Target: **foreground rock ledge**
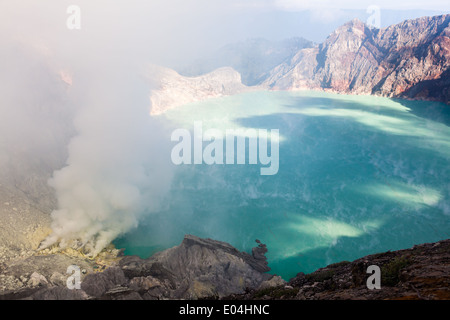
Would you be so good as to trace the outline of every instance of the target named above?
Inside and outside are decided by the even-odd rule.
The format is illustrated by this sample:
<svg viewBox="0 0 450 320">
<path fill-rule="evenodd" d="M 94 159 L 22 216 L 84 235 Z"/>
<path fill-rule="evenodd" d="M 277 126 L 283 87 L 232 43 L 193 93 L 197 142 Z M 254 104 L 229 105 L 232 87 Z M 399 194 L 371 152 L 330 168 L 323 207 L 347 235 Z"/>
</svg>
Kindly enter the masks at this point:
<svg viewBox="0 0 450 320">
<path fill-rule="evenodd" d="M 352 262 L 345 261 L 327 266 L 307 275 L 300 273 L 287 283 L 277 276 L 270 275 L 265 255 L 267 247 L 257 240 L 258 247 L 253 248 L 252 254 L 241 252 L 227 243 L 187 235 L 180 245 L 158 253 L 147 259 L 131 256 L 122 257 L 116 264 L 101 272 L 89 272 L 82 276 L 81 290 L 69 290 L 66 286 L 64 272 L 56 273 L 49 265 L 32 274 L 28 282 L 30 286 L 20 290 L 0 293 L 0 299 L 71 300 L 100 299 L 127 300 L 156 299 L 274 299 L 323 300 L 362 299 L 374 300 L 389 299 L 423 299 L 429 300 L 450 299 L 450 240 L 414 246 L 410 249 L 383 253 L 367 256 Z M 369 276 L 366 272 L 368 265 L 378 265 L 381 269 L 381 290 L 369 290 L 366 286 L 366 281 Z M 52 278 L 44 272 L 53 272 Z M 39 263 L 36 259 L 31 263 Z"/>
<path fill-rule="evenodd" d="M 227 243 L 209 239 L 203 239 L 187 234 L 180 245 L 160 252 L 147 259 L 142 259 L 136 256 L 124 256 L 114 265 L 101 272 L 91 272 L 86 268 L 87 274 L 82 276 L 81 290 L 71 290 L 66 287 L 67 274 L 63 280 L 66 266 L 62 263 L 57 263 L 62 269 L 58 271 L 47 267 L 40 273 L 32 273 L 30 286 L 19 290 L 0 293 L 0 299 L 35 299 L 39 300 L 56 299 L 140 299 L 198 299 L 208 297 L 220 298 L 232 294 L 238 294 L 253 289 L 274 285 L 280 285 L 285 283 L 281 278 L 267 273 L 271 269 L 267 266 L 266 251 L 266 246 L 257 240 L 258 246 L 252 249 L 252 254 L 241 252 Z M 31 271 L 30 266 L 22 262 L 21 269 Z M 49 280 L 50 274 L 57 275 L 60 281 Z M 57 257 L 61 260 L 61 255 L 44 258 L 53 260 Z M 35 265 L 37 261 L 34 259 L 31 264 Z"/>
<path fill-rule="evenodd" d="M 254 300 L 252 299 L 283 300 L 450 300 L 450 240 L 444 240 L 439 242 L 418 245 L 409 249 L 370 255 L 351 262 L 345 261 L 333 264 L 309 274 L 300 273 L 285 285 L 253 290 L 244 294 L 225 297 L 225 299 Z M 370 265 L 378 265 L 381 270 L 381 290 L 368 290 L 366 283 L 370 274 L 365 273 Z"/>
</svg>

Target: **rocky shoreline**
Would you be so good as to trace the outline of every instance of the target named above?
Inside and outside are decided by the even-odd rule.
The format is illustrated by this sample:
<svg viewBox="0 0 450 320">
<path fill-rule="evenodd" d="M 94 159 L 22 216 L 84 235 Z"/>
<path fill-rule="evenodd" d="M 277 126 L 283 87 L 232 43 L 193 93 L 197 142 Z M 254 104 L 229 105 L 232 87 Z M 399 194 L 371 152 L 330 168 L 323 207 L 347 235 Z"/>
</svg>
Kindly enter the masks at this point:
<svg viewBox="0 0 450 320">
<path fill-rule="evenodd" d="M 285 283 L 280 277 L 267 274 L 266 246 L 258 241 L 251 254 L 241 252 L 227 243 L 209 239 L 203 239 L 187 234 L 180 245 L 157 253 L 148 259 L 142 259 L 136 256 L 122 256 L 121 251 L 110 246 L 93 260 L 74 250 L 57 251 L 57 248 L 15 261 L 0 268 L 0 283 L 4 286 L 0 290 L 0 300 L 19 299 L 51 300 L 120 299 L 146 299 L 150 300 L 171 299 L 197 299 L 212 296 L 222 297 L 235 293 L 243 293 L 248 288 L 258 288 L 262 286 L 279 285 Z M 67 280 L 71 275 L 67 273 L 67 268 L 74 264 L 80 268 L 81 289 L 73 291 L 67 287 Z"/>
<path fill-rule="evenodd" d="M 267 247 L 257 240 L 257 246 L 252 250 L 252 254 L 241 252 L 228 243 L 186 235 L 180 245 L 160 252 L 147 259 L 142 259 L 136 256 L 123 256 L 121 252 L 111 246 L 96 259 L 88 259 L 75 252 L 65 251 L 51 251 L 27 257 L 8 265 L 0 265 L 0 282 L 4 286 L 7 281 L 14 286 L 7 290 L 0 290 L 0 300 L 180 300 L 216 299 L 231 300 L 382 300 L 390 299 L 411 300 L 450 300 L 450 239 L 433 243 L 417 245 L 409 249 L 370 255 L 351 262 L 345 261 L 333 264 L 309 274 L 300 273 L 295 277 L 286 282 L 278 276 L 270 274 L 265 255 Z M 365 271 L 369 265 L 378 265 L 381 270 L 381 289 L 369 290 L 365 282 L 370 275 Z M 69 265 L 77 265 L 81 271 L 81 288 L 72 290 L 67 287 L 67 280 L 70 275 L 66 271 Z"/>
<path fill-rule="evenodd" d="M 252 300 L 256 299 L 271 300 L 450 300 L 450 240 L 444 240 L 434 243 L 417 245 L 409 249 L 387 252 L 366 256 L 352 262 L 344 261 L 327 266 L 309 274 L 300 273 L 284 285 L 261 289 L 253 290 L 241 295 L 231 295 L 224 299 Z M 381 270 L 381 289 L 368 289 L 366 283 L 369 276 L 366 269 L 371 265 L 378 265 Z"/>
</svg>

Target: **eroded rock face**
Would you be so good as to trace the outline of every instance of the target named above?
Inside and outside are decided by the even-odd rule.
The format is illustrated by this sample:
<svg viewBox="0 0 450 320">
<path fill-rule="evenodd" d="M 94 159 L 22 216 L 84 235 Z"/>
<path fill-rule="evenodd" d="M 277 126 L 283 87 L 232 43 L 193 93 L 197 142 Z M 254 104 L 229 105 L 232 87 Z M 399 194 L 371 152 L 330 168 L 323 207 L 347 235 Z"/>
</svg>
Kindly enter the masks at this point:
<svg viewBox="0 0 450 320">
<path fill-rule="evenodd" d="M 333 264 L 309 274 L 299 273 L 286 284 L 277 284 L 248 292 L 242 295 L 232 295 L 225 299 L 260 299 L 329 300 L 445 300 L 450 299 L 450 240 L 443 240 L 438 242 L 421 244 L 405 250 L 391 251 L 366 256 L 351 262 L 345 261 Z M 368 267 L 373 265 L 380 267 L 380 289 L 368 289 L 367 282 L 372 273 L 367 273 Z"/>
<path fill-rule="evenodd" d="M 252 250 L 252 255 L 238 250 L 227 243 L 209 239 L 203 239 L 188 234 L 180 245 L 160 252 L 147 259 L 142 259 L 136 256 L 125 256 L 102 272 L 96 272 L 90 264 L 83 261 L 78 261 L 60 254 L 56 254 L 49 256 L 32 257 L 20 262 L 6 270 L 6 274 L 11 277 L 10 281 L 28 281 L 28 286 L 17 285 L 17 289 L 4 292 L 0 292 L 0 299 L 117 299 L 197 299 L 207 297 L 221 297 L 232 294 L 238 294 L 252 289 L 284 282 L 281 278 L 265 273 L 271 269 L 267 265 L 265 254 L 268 248 L 257 240 L 258 246 Z M 66 280 L 69 275 L 63 275 L 67 266 L 82 263 L 78 266 L 86 272 L 81 275 L 81 289 L 71 290 L 66 287 Z M 31 277 L 23 279 L 19 277 L 30 274 Z"/>
<path fill-rule="evenodd" d="M 40 269 L 29 274 L 38 261 L 34 260 L 13 266 L 7 274 L 8 279 L 1 277 L 0 281 L 30 282 L 30 286 L 7 292 L 0 292 L 0 300 L 8 299 L 65 300 L 93 299 L 122 300 L 126 299 L 139 300 L 186 299 L 213 298 L 248 300 L 259 299 L 337 300 L 348 299 L 383 300 L 388 299 L 405 299 L 448 300 L 450 296 L 450 240 L 444 240 L 434 243 L 421 244 L 408 249 L 369 255 L 351 262 L 345 261 L 333 264 L 309 274 L 299 273 L 287 283 L 279 277 L 261 271 L 268 270 L 264 254 L 267 248 L 259 242 L 257 247 L 252 250 L 252 255 L 240 251 L 226 243 L 209 239 L 203 239 L 193 236 L 186 236 L 180 245 L 161 252 L 147 259 L 142 259 L 136 256 L 124 256 L 118 263 L 102 272 L 95 272 L 86 265 L 86 274 L 82 274 L 81 290 L 68 290 L 63 274 L 56 274 L 56 270 L 73 263 L 87 263 L 72 260 L 56 255 L 49 257 L 39 257 L 47 263 L 39 263 Z M 369 275 L 366 271 L 370 265 L 379 266 L 381 271 L 381 289 L 371 290 L 366 286 Z"/>
<path fill-rule="evenodd" d="M 201 57 L 189 64 L 175 69 L 185 76 L 193 77 L 208 73 L 220 68 L 228 66 L 233 68 L 241 74 L 243 84 L 250 86 L 257 85 L 265 80 L 269 72 L 275 67 L 286 60 L 290 60 L 298 51 L 304 48 L 310 48 L 314 46 L 314 42 L 298 37 L 294 37 L 279 41 L 268 40 L 263 38 L 253 38 L 226 45 L 206 56 Z"/>
<path fill-rule="evenodd" d="M 160 252 L 145 261 L 135 257 L 125 257 L 120 261 L 120 265 L 126 275 L 131 278 L 152 277 L 164 283 L 161 287 L 168 289 L 170 298 L 183 298 L 194 299 L 209 296 L 223 296 L 233 292 L 242 292 L 247 288 L 255 288 L 273 276 L 264 273 L 269 270 L 264 254 L 266 252 L 258 252 L 257 256 L 241 252 L 227 243 L 209 239 L 202 239 L 188 234 L 179 246 Z"/>
<path fill-rule="evenodd" d="M 260 78 L 261 84 L 251 82 L 256 86 L 248 87 L 242 84 L 240 74 L 230 67 L 223 67 L 212 72 L 194 77 L 185 77 L 170 69 L 152 65 L 146 73 L 152 88 L 150 97 L 152 114 L 159 114 L 169 109 L 193 102 L 263 88 L 282 90 L 317 89 L 343 93 L 375 95 L 404 98 L 434 100 L 450 103 L 450 14 L 409 20 L 381 29 L 370 27 L 357 19 L 351 21 L 338 28 L 321 45 L 310 44 Z"/>
<path fill-rule="evenodd" d="M 450 57 L 450 14 L 409 20 L 383 29 L 372 28 L 355 19 L 334 31 L 322 44 L 315 48 L 303 49 L 291 60 L 273 69 L 270 76 L 263 84 L 267 87 L 279 90 L 312 89 L 324 89 L 343 93 L 372 94 L 384 96 L 436 100 L 450 103 L 450 79 L 449 75 Z"/>
<path fill-rule="evenodd" d="M 236 71 L 230 67 L 223 67 L 207 74 L 195 77 L 188 77 L 182 76 L 175 71 L 170 69 L 153 65 L 148 67 L 146 72 L 146 76 L 150 84 L 151 90 L 150 98 L 151 104 L 151 114 L 154 115 L 160 114 L 169 109 L 193 102 L 201 101 L 207 99 L 236 94 L 247 91 L 253 90 L 253 88 L 243 85 L 241 81 L 241 75 Z"/>
</svg>

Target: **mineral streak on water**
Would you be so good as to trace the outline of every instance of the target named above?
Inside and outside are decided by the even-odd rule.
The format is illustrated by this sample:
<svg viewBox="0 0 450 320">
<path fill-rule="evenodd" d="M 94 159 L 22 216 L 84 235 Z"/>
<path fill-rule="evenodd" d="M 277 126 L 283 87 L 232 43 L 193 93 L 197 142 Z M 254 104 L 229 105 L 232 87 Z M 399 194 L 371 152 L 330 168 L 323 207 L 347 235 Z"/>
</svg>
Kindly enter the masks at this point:
<svg viewBox="0 0 450 320">
<path fill-rule="evenodd" d="M 308 273 L 332 263 L 355 259 L 368 254 L 411 247 L 416 244 L 441 240 L 449 237 L 450 223 L 450 114 L 448 106 L 439 103 L 402 101 L 370 96 L 350 96 L 307 91 L 297 92 L 279 92 L 261 91 L 190 104 L 168 111 L 163 117 L 172 128 L 193 128 L 194 121 L 202 121 L 203 126 L 224 131 L 228 129 L 279 129 L 279 172 L 274 176 L 261 176 L 257 166 L 245 165 L 183 165 L 179 166 L 164 210 L 141 223 L 138 229 L 118 240 L 117 246 L 126 248 L 125 254 L 137 254 L 146 257 L 157 251 L 179 244 L 185 233 L 229 242 L 240 250 L 250 251 L 257 238 L 267 245 L 269 266 L 286 280 L 300 272 Z"/>
</svg>

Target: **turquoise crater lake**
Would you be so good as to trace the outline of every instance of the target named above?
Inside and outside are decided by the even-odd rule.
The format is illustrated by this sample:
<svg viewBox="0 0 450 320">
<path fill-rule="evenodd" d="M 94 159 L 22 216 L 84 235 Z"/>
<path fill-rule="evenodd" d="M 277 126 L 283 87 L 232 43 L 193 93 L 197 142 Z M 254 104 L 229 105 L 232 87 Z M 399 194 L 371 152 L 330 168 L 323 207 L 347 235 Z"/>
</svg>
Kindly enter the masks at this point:
<svg viewBox="0 0 450 320">
<path fill-rule="evenodd" d="M 259 91 L 186 105 L 169 111 L 159 117 L 171 128 L 193 129 L 194 121 L 202 121 L 204 129 L 215 128 L 223 131 L 236 128 L 279 129 L 279 172 L 274 176 L 260 176 L 261 165 L 184 165 L 176 166 L 171 190 L 159 212 L 147 215 L 138 228 L 116 240 L 116 247 L 126 248 L 125 253 L 147 257 L 155 252 L 179 244 L 186 233 L 228 242 L 240 250 L 250 252 L 257 238 L 267 245 L 270 273 L 277 273 L 287 280 L 300 272 L 308 273 L 326 265 L 344 260 L 353 260 L 368 254 L 407 248 L 417 244 L 450 238 L 450 108 L 442 103 L 396 100 L 370 96 L 351 96 L 308 91 L 292 92 Z M 160 139 L 167 139 L 168 145 L 175 146 L 168 136 Z"/>
</svg>

